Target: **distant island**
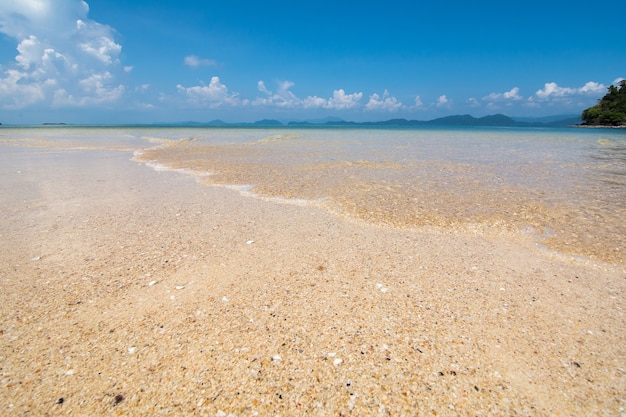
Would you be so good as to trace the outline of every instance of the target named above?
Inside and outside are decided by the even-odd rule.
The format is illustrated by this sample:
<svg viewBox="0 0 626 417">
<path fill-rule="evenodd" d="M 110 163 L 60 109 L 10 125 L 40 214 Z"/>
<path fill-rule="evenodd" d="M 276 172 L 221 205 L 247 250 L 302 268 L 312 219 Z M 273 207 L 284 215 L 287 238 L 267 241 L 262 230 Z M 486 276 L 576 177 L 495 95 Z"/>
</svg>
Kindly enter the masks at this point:
<svg viewBox="0 0 626 417">
<path fill-rule="evenodd" d="M 409 120 L 402 118 L 398 118 L 381 121 L 366 121 L 360 122 L 346 121 L 336 117 L 329 117 L 321 119 L 317 119 L 283 122 L 273 119 L 264 119 L 253 122 L 227 122 L 220 120 L 214 120 L 206 122 L 191 121 L 165 122 L 111 125 L 109 126 L 130 126 L 179 127 L 263 127 L 271 128 L 284 127 L 408 127 L 406 128 L 423 126 L 442 127 L 522 127 L 555 128 L 587 126 L 581 125 L 582 119 L 576 115 L 567 115 L 540 117 L 524 117 L 514 118 L 501 114 L 490 115 L 479 118 L 466 114 L 449 116 L 428 120 Z M 48 127 L 57 126 L 92 126 L 90 125 L 78 125 L 61 122 L 46 122 L 41 124 Z M 622 86 L 621 91 L 626 91 Z"/>
<path fill-rule="evenodd" d="M 581 117 L 583 121 L 582 126 L 599 126 L 622 127 L 626 127 L 626 80 L 621 80 L 619 87 L 612 85 L 608 88 L 607 94 L 599 100 L 598 104 L 583 111 Z"/>
<path fill-rule="evenodd" d="M 557 116 L 542 118 L 534 118 L 516 119 L 500 114 L 496 114 L 478 118 L 468 115 L 453 115 L 426 121 L 416 120 L 409 120 L 400 118 L 381 121 L 361 122 L 347 121 L 337 118 L 331 118 L 306 121 L 291 121 L 286 124 L 278 120 L 270 119 L 265 119 L 250 123 L 230 123 L 219 120 L 215 120 L 208 122 L 180 122 L 172 125 L 181 126 L 236 127 L 279 127 L 283 126 L 294 127 L 343 127 L 396 126 L 400 127 L 423 126 L 447 126 L 470 127 L 571 127 L 581 123 L 581 119 L 577 116 Z"/>
<path fill-rule="evenodd" d="M 340 126 L 448 126 L 471 127 L 564 127 L 574 125 L 581 121 L 576 117 L 563 119 L 548 122 L 537 122 L 518 121 L 501 114 L 497 114 L 476 118 L 470 115 L 458 115 L 448 116 L 427 121 L 400 119 L 392 119 L 384 121 L 372 122 L 356 122 L 336 121 L 326 122 L 325 125 Z M 294 126 L 298 126 L 303 124 L 298 122 L 291 122 L 287 125 Z"/>
</svg>

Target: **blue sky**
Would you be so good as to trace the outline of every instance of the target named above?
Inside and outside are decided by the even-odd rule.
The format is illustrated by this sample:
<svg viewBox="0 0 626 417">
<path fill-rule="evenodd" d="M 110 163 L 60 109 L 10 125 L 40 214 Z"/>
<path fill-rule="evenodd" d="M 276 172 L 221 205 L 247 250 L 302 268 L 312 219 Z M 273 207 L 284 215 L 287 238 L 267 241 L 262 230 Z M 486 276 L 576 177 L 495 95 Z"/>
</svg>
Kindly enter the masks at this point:
<svg viewBox="0 0 626 417">
<path fill-rule="evenodd" d="M 439 1 L 430 3 L 411 1 L 285 1 L 61 0 L 1 0 L 0 5 L 0 123 L 26 124 L 48 122 L 87 123 L 128 123 L 225 120 L 249 122 L 269 117 L 283 121 L 333 117 L 359 121 L 398 118 L 425 120 L 453 114 L 529 116 L 577 114 L 603 96 L 608 86 L 626 76 L 626 46 L 620 20 L 624 5 L 615 0 L 554 2 L 549 0 L 516 2 L 492 1 Z"/>
</svg>

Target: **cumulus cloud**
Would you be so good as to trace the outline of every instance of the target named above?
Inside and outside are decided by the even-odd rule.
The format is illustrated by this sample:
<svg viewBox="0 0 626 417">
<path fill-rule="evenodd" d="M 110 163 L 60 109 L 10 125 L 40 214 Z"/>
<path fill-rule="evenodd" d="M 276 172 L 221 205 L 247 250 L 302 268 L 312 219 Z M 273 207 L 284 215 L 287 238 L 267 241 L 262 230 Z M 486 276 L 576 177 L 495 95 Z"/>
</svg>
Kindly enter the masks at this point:
<svg viewBox="0 0 626 417">
<path fill-rule="evenodd" d="M 582 87 L 578 89 L 579 92 L 585 94 L 589 94 L 587 93 L 594 94 L 601 93 L 605 91 L 606 87 L 602 84 L 595 82 L 592 81 L 588 82 Z"/>
<path fill-rule="evenodd" d="M 394 97 L 389 95 L 389 91 L 385 90 L 381 96 L 376 93 L 372 94 L 368 102 L 365 106 L 366 109 L 372 111 L 379 110 L 393 112 L 403 108 L 403 104 Z"/>
<path fill-rule="evenodd" d="M 42 101 L 45 97 L 44 87 L 46 89 L 50 88 L 43 83 L 29 82 L 21 82 L 24 76 L 20 71 L 8 69 L 4 74 L 4 78 L 0 78 L 0 102 L 3 108 L 8 109 L 18 108 L 23 108 L 34 103 Z"/>
<path fill-rule="evenodd" d="M 441 95 L 437 100 L 436 106 L 442 108 L 449 108 L 451 107 L 451 103 L 449 99 L 448 99 L 446 95 Z"/>
<path fill-rule="evenodd" d="M 334 90 L 332 97 L 328 99 L 316 96 L 309 96 L 304 99 L 299 98 L 290 90 L 295 84 L 290 81 L 283 81 L 277 82 L 277 89 L 274 91 L 268 89 L 263 81 L 257 82 L 257 88 L 261 93 L 265 94 L 265 97 L 258 97 L 251 103 L 258 106 L 262 105 L 291 108 L 300 108 L 313 109 L 318 108 L 340 110 L 352 109 L 358 107 L 363 96 L 362 92 L 348 94 L 342 89 Z"/>
<path fill-rule="evenodd" d="M 113 63 L 119 63 L 118 56 L 122 49 L 121 45 L 114 42 L 113 39 L 103 35 L 102 27 L 99 25 L 88 26 L 79 19 L 77 27 L 80 35 L 85 37 L 84 41 L 78 44 L 79 49 L 86 53 L 88 55 L 100 61 L 106 65 L 109 65 Z"/>
<path fill-rule="evenodd" d="M 414 108 L 419 109 L 424 107 L 424 105 L 420 97 L 421 96 L 416 96 L 414 102 Z"/>
<path fill-rule="evenodd" d="M 359 93 L 346 94 L 343 89 L 333 90 L 333 98 L 328 100 L 328 108 L 336 109 L 341 110 L 348 109 L 352 109 L 358 106 L 361 99 L 362 99 L 363 95 L 360 91 Z"/>
<path fill-rule="evenodd" d="M 309 96 L 305 99 L 304 99 L 302 103 L 304 108 L 327 108 L 328 104 L 328 100 L 320 97 L 314 96 Z"/>
<path fill-rule="evenodd" d="M 565 87 L 560 87 L 554 82 L 549 83 L 545 83 L 544 88 L 536 92 L 535 96 L 540 99 L 547 99 L 551 97 L 562 97 L 575 94 L 577 89 Z"/>
<path fill-rule="evenodd" d="M 502 93 L 491 93 L 483 98 L 484 101 L 488 101 L 492 102 L 501 101 L 499 102 L 506 101 L 519 101 L 523 99 L 523 97 L 519 95 L 519 87 L 514 87 L 509 91 Z"/>
<path fill-rule="evenodd" d="M 184 58 L 184 64 L 192 68 L 204 67 L 209 66 L 215 66 L 216 62 L 215 61 L 210 59 L 200 58 L 198 56 L 194 55 L 189 55 Z"/>
<path fill-rule="evenodd" d="M 83 0 L 10 0 L 0 2 L 0 32 L 16 39 L 24 39 L 31 35 L 39 35 L 44 32 L 64 37 L 72 33 L 79 19 L 85 19 L 89 10 L 89 5 Z"/>
<path fill-rule="evenodd" d="M 124 93 L 125 87 L 116 81 L 116 75 L 125 69 L 120 65 L 119 56 L 123 47 L 114 40 L 114 30 L 110 27 L 88 19 L 89 8 L 86 2 L 79 0 L 24 0 L 0 2 L 0 32 L 16 42 L 17 55 L 12 63 L 3 64 L 0 76 L 0 106 L 6 109 L 17 109 L 37 104 L 60 106 L 110 103 L 119 99 Z"/>
<path fill-rule="evenodd" d="M 303 106 L 306 108 L 321 108 L 339 110 L 344 110 L 353 109 L 359 106 L 363 95 L 361 92 L 349 94 L 346 94 L 344 89 L 333 90 L 333 97 L 326 99 L 315 96 L 310 96 L 303 100 Z"/>
<path fill-rule="evenodd" d="M 264 81 L 260 80 L 257 84 L 257 87 L 259 91 L 268 95 L 272 95 L 272 92 L 268 89 L 266 87 Z"/>
<path fill-rule="evenodd" d="M 537 91 L 532 99 L 540 101 L 556 100 L 559 101 L 576 96 L 587 95 L 596 95 L 601 94 L 606 91 L 606 86 L 600 83 L 590 81 L 578 88 L 566 87 L 562 87 L 554 82 L 545 83 L 544 88 Z"/>
<path fill-rule="evenodd" d="M 116 101 L 125 93 L 125 87 L 121 84 L 116 87 L 111 87 L 109 82 L 112 77 L 110 73 L 94 74 L 89 77 L 79 80 L 79 84 L 83 93 L 77 96 L 63 88 L 55 89 L 52 104 L 53 107 L 73 106 L 80 106 L 101 104 Z"/>
<path fill-rule="evenodd" d="M 466 104 L 470 107 L 480 107 L 481 105 L 476 98 L 472 97 L 470 97 L 466 102 Z"/>
<path fill-rule="evenodd" d="M 258 98 L 251 103 L 254 105 L 266 105 L 271 106 L 291 108 L 300 106 L 301 100 L 297 98 L 295 94 L 290 89 L 296 84 L 290 81 L 277 81 L 277 90 L 274 92 L 268 89 L 263 81 L 258 81 L 257 86 L 259 91 L 265 94 L 265 97 L 256 97 Z"/>
<path fill-rule="evenodd" d="M 230 93 L 226 85 L 223 84 L 217 76 L 211 78 L 209 85 L 195 86 L 187 88 L 179 84 L 176 86 L 178 91 L 186 100 L 189 105 L 200 107 L 217 108 L 225 105 L 228 106 L 234 106 L 240 104 L 240 101 L 237 93 Z"/>
</svg>

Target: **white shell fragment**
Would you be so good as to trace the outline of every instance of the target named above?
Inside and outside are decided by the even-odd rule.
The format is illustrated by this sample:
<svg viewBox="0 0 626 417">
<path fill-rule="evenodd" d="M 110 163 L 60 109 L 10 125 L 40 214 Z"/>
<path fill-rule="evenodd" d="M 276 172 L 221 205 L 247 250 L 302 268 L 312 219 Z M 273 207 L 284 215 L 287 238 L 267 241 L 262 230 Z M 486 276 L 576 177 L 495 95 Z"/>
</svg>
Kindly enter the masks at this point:
<svg viewBox="0 0 626 417">
<path fill-rule="evenodd" d="M 385 287 L 382 283 L 378 283 L 377 286 L 377 287 L 381 292 L 385 293 L 389 291 L 389 288 Z"/>
<path fill-rule="evenodd" d="M 155 285 L 158 281 L 154 280 L 153 280 L 149 282 L 148 285 L 150 287 Z"/>
<path fill-rule="evenodd" d="M 250 245 L 254 243 L 254 240 L 250 240 L 246 241 L 246 244 Z"/>
<path fill-rule="evenodd" d="M 135 353 L 137 348 L 134 346 L 132 346 L 128 348 L 128 352 L 129 354 L 133 354 Z"/>
</svg>

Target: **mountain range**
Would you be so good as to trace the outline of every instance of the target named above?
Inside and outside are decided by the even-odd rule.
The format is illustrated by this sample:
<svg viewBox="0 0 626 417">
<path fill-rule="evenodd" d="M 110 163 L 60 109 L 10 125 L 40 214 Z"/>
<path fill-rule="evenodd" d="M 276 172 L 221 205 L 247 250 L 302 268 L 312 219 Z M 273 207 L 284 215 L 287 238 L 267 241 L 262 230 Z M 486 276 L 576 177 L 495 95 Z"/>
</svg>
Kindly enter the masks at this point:
<svg viewBox="0 0 626 417">
<path fill-rule="evenodd" d="M 529 117 L 514 118 L 501 114 L 490 115 L 477 118 L 467 114 L 465 115 L 453 115 L 425 121 L 419 120 L 409 120 L 402 118 L 391 119 L 382 121 L 357 122 L 344 120 L 336 117 L 329 117 L 321 119 L 298 120 L 285 123 L 274 119 L 264 119 L 250 123 L 246 122 L 227 122 L 220 120 L 215 120 L 207 122 L 187 121 L 145 124 L 151 126 L 169 126 L 176 127 L 180 126 L 195 127 L 279 127 L 283 126 L 294 127 L 339 127 L 343 126 L 350 127 L 386 126 L 390 127 L 435 126 L 480 127 L 574 127 L 581 124 L 582 120 L 579 115 L 561 115 L 535 118 Z M 47 126 L 67 126 L 72 124 L 56 123 L 42 123 Z M 138 126 L 133 123 L 128 126 Z"/>
<path fill-rule="evenodd" d="M 286 124 L 278 120 L 270 119 L 265 119 L 250 123 L 228 123 L 221 120 L 215 120 L 208 122 L 181 122 L 174 125 L 229 127 L 245 126 L 256 127 L 273 127 L 288 126 L 292 127 L 349 126 L 438 126 L 480 127 L 567 127 L 577 125 L 581 123 L 580 117 L 576 115 L 553 116 L 540 118 L 513 118 L 500 114 L 496 114 L 477 118 L 470 115 L 455 115 L 424 121 L 399 118 L 382 121 L 360 122 L 347 121 L 337 118 L 332 118 L 297 121 L 291 121 Z"/>
</svg>

